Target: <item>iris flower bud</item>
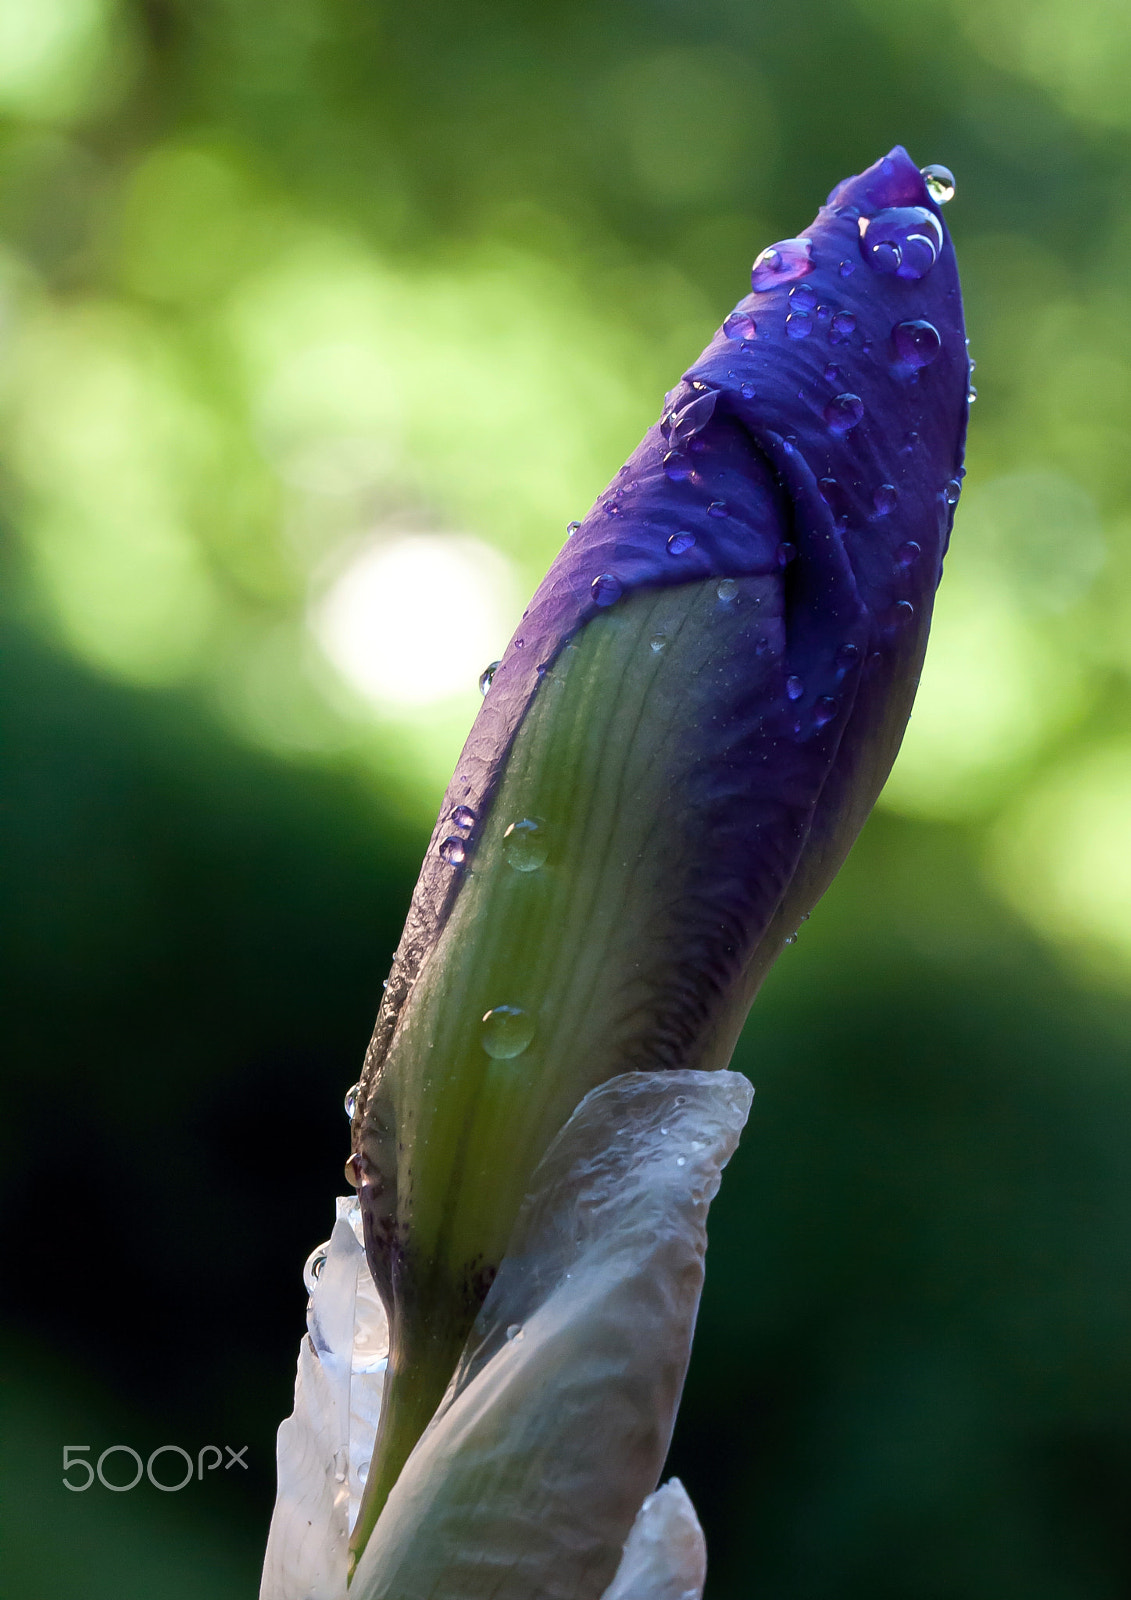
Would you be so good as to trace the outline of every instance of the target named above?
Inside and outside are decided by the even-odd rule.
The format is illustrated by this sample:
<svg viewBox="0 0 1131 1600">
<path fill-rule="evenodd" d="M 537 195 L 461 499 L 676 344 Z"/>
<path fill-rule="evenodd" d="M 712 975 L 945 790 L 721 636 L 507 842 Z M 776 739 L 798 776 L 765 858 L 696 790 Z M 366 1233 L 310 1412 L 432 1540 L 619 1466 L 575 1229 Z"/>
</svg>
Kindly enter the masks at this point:
<svg viewBox="0 0 1131 1600">
<path fill-rule="evenodd" d="M 585 1094 L 623 1072 L 725 1067 L 763 975 L 838 869 L 888 774 L 910 712 L 961 479 L 969 376 L 957 268 L 933 183 L 899 149 L 837 188 L 805 234 L 761 252 L 747 294 L 665 401 L 662 415 L 557 556 L 495 671 L 441 809 L 388 984 L 354 1111 L 351 1173 L 359 1191 L 369 1262 L 390 1317 L 390 1370 L 378 1444 L 353 1540 L 360 1551 L 405 1460 L 439 1403 L 503 1255 L 533 1169 Z"/>
</svg>

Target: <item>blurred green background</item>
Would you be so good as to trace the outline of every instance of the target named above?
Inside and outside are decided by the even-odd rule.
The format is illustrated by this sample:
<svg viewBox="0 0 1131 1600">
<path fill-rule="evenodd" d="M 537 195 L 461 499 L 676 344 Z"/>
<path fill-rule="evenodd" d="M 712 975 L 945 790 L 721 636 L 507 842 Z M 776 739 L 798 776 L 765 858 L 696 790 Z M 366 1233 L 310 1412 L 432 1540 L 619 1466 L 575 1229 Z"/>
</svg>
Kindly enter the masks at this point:
<svg viewBox="0 0 1131 1600">
<path fill-rule="evenodd" d="M 900 142 L 959 177 L 949 216 L 964 273 L 977 384 L 967 482 L 918 709 L 889 790 L 841 878 L 765 987 L 737 1057 L 758 1088 L 752 1123 L 716 1207 L 700 1334 L 672 1460 L 700 1508 L 712 1549 L 710 1600 L 1115 1600 L 1131 1596 L 1131 322 L 1131 13 L 1121 0 L 831 0 L 387 5 L 356 0 L 2 0 L 0 15 L 0 463 L 3 791 L 5 1378 L 0 1591 L 9 1600 L 253 1595 L 273 1492 L 273 1429 L 288 1410 L 304 1310 L 301 1261 L 328 1232 L 348 1141 L 340 1097 L 356 1074 L 442 786 L 478 702 L 476 684 L 563 537 L 656 415 L 660 398 L 742 292 L 755 251 L 805 224 L 833 183 Z M 169 1494 L 62 1488 L 63 1445 L 248 1445 L 248 1465 Z"/>
</svg>

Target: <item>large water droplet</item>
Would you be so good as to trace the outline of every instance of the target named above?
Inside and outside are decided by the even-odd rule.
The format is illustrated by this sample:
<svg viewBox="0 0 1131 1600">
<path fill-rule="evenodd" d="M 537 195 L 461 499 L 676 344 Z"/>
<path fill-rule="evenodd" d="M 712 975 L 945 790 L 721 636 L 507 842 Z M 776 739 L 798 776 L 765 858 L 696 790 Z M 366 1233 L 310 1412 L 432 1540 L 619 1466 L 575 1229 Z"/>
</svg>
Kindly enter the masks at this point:
<svg viewBox="0 0 1131 1600">
<path fill-rule="evenodd" d="M 786 690 L 787 696 L 791 701 L 795 701 L 801 698 L 804 692 L 804 685 L 803 681 L 799 676 L 791 675 L 786 679 Z"/>
<path fill-rule="evenodd" d="M 651 651 L 655 654 L 661 653 L 665 647 L 666 643 L 666 637 L 662 634 L 655 634 L 649 641 Z"/>
<path fill-rule="evenodd" d="M 535 1026 L 533 1018 L 521 1008 L 508 1005 L 501 1005 L 491 1009 L 482 1017 L 481 1034 L 481 1044 L 486 1053 L 494 1059 L 513 1059 L 523 1053 L 529 1046 L 534 1036 Z"/>
<path fill-rule="evenodd" d="M 344 1106 L 346 1117 L 352 1121 L 355 1113 L 357 1101 L 361 1088 L 361 1083 L 355 1083 L 348 1090 L 344 1099 Z"/>
<path fill-rule="evenodd" d="M 465 863 L 467 852 L 464 840 L 454 835 L 449 835 L 442 840 L 438 848 L 438 852 L 443 860 L 450 865 L 458 866 Z"/>
<path fill-rule="evenodd" d="M 763 292 L 807 276 L 814 269 L 811 241 L 807 238 L 794 238 L 782 241 L 762 251 L 754 262 L 752 270 L 752 289 L 757 292 Z"/>
<path fill-rule="evenodd" d="M 825 406 L 823 414 L 830 431 L 836 434 L 845 434 L 859 423 L 864 414 L 864 404 L 859 396 L 849 393 L 843 393 L 835 397 Z"/>
<path fill-rule="evenodd" d="M 851 276 L 855 269 L 855 264 L 847 260 L 841 260 L 838 270 L 841 277 L 844 278 Z"/>
<path fill-rule="evenodd" d="M 450 819 L 454 826 L 464 831 L 470 830 L 474 826 L 476 819 L 476 812 L 470 807 L 462 803 L 452 811 Z"/>
<path fill-rule="evenodd" d="M 579 531 L 581 525 L 579 521 L 575 520 L 567 523 L 567 535 L 571 537 Z"/>
<path fill-rule="evenodd" d="M 738 342 L 745 342 L 754 339 L 756 334 L 756 324 L 754 319 L 748 312 L 736 309 L 725 320 L 722 325 L 722 330 L 725 336 L 730 340 Z"/>
<path fill-rule="evenodd" d="M 817 294 L 812 285 L 803 282 L 796 285 L 790 290 L 789 297 L 791 311 L 812 311 L 817 304 Z"/>
<path fill-rule="evenodd" d="M 484 669 L 479 678 L 479 687 L 481 694 L 486 695 L 490 687 L 496 672 L 501 663 L 497 660 L 492 662 Z"/>
<path fill-rule="evenodd" d="M 944 205 L 954 198 L 956 190 L 956 183 L 953 173 L 942 164 L 929 164 L 920 170 L 930 197 L 937 205 Z"/>
<path fill-rule="evenodd" d="M 842 378 L 841 370 L 835 365 L 831 363 L 825 366 L 823 376 L 826 381 L 832 384 L 839 385 Z"/>
<path fill-rule="evenodd" d="M 798 311 L 787 315 L 785 322 L 785 330 L 788 336 L 793 339 L 799 339 L 807 337 L 812 333 L 814 324 L 811 315 L 806 311 Z"/>
<path fill-rule="evenodd" d="M 596 604 L 600 607 L 608 607 L 615 603 L 621 596 L 624 588 L 619 580 L 613 574 L 601 574 L 594 578 L 591 584 L 591 593 Z"/>
<path fill-rule="evenodd" d="M 718 391 L 702 385 L 695 385 L 695 397 L 682 406 L 672 417 L 671 436 L 674 444 L 683 445 L 710 422 L 718 401 Z"/>
<path fill-rule="evenodd" d="M 694 467 L 688 456 L 683 451 L 674 449 L 667 452 L 663 458 L 663 469 L 667 477 L 674 482 L 688 479 L 693 475 Z"/>
<path fill-rule="evenodd" d="M 883 211 L 872 218 L 860 218 L 860 250 L 868 264 L 878 272 L 914 281 L 924 278 L 933 266 L 942 248 L 943 237 L 941 224 L 936 216 L 924 207 L 899 207 Z"/>
<path fill-rule="evenodd" d="M 829 330 L 829 342 L 835 345 L 842 344 L 849 338 L 856 328 L 856 318 L 852 313 L 840 311 L 833 316 Z"/>
<path fill-rule="evenodd" d="M 521 1324 L 509 1324 L 505 1331 L 505 1337 L 508 1343 L 514 1343 L 521 1342 L 524 1337 L 524 1333 Z"/>
<path fill-rule="evenodd" d="M 314 1248 L 307 1259 L 303 1268 L 303 1281 L 309 1295 L 313 1294 L 324 1269 L 328 1256 L 330 1246 L 328 1241 Z"/>
<path fill-rule="evenodd" d="M 345 1175 L 348 1183 L 353 1187 L 359 1189 L 366 1186 L 368 1180 L 365 1159 L 361 1154 L 355 1152 L 345 1163 Z"/>
<path fill-rule="evenodd" d="M 921 555 L 921 547 L 917 541 L 907 541 L 897 549 L 895 558 L 897 568 L 907 570 L 915 564 Z"/>
<path fill-rule="evenodd" d="M 846 672 L 859 660 L 860 651 L 857 645 L 847 642 L 839 646 L 835 654 L 835 663 L 839 671 Z"/>
<path fill-rule="evenodd" d="M 714 501 L 707 506 L 708 515 L 721 518 L 728 516 L 728 510 L 726 502 L 722 501 Z"/>
<path fill-rule="evenodd" d="M 667 541 L 668 552 L 673 556 L 680 556 L 692 548 L 697 541 L 694 532 L 683 530 L 670 535 Z"/>
<path fill-rule="evenodd" d="M 873 504 L 876 515 L 885 516 L 893 512 L 898 502 L 898 492 L 895 486 L 889 483 L 883 483 L 875 491 L 873 497 Z"/>
<path fill-rule="evenodd" d="M 503 847 L 504 857 L 510 866 L 520 872 L 533 872 L 544 864 L 548 855 L 548 845 L 543 824 L 538 819 L 524 818 L 509 825 L 504 834 Z"/>
<path fill-rule="evenodd" d="M 952 479 L 946 485 L 943 492 L 947 504 L 952 506 L 957 504 L 961 494 L 961 482 L 957 479 Z"/>
<path fill-rule="evenodd" d="M 720 580 L 717 586 L 716 592 L 720 601 L 728 602 L 734 599 L 738 591 L 738 582 L 733 578 L 727 577 Z"/>
<path fill-rule="evenodd" d="M 928 321 L 919 319 L 900 322 L 893 327 L 892 334 L 893 345 L 900 360 L 915 369 L 924 368 L 936 359 L 941 347 L 941 340 L 937 329 Z"/>
<path fill-rule="evenodd" d="M 968 403 L 972 404 L 977 400 L 978 394 L 977 389 L 971 385 L 968 389 L 966 397 Z"/>
<path fill-rule="evenodd" d="M 820 727 L 825 725 L 835 717 L 838 707 L 838 700 L 832 696 L 822 696 L 817 699 L 814 706 L 814 722 L 816 726 Z"/>
</svg>

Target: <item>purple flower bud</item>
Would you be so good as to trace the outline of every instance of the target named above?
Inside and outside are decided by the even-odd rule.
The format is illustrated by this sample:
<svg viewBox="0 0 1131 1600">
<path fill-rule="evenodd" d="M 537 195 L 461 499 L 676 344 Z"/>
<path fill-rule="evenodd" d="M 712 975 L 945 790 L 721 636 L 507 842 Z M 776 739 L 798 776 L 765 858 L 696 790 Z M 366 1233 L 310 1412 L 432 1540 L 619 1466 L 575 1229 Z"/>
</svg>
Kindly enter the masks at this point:
<svg viewBox="0 0 1131 1600">
<path fill-rule="evenodd" d="M 353 1134 L 371 1177 L 361 1194 L 370 1260 L 391 1314 L 393 1382 L 384 1428 L 409 1446 L 433 1410 L 497 1265 L 532 1168 L 584 1093 L 615 1074 L 636 1069 L 724 1067 L 761 978 L 837 870 L 887 777 L 911 708 L 962 471 L 969 375 L 956 263 L 945 225 L 920 172 L 901 148 L 838 187 L 809 229 L 759 256 L 752 289 L 683 378 L 617 480 L 614 518 L 611 486 L 564 545 L 496 670 L 447 794 L 414 897 L 366 1065 Z M 537 870 L 516 872 L 506 862 L 506 829 L 536 816 L 545 851 Z M 482 1032 L 493 1015 L 523 1018 L 508 1056 L 496 1056 Z M 398 1399 L 397 1377 L 430 1350 L 429 1393 Z M 450 818 L 464 806 L 478 819 L 455 851 Z M 397 1468 L 385 1452 L 378 1498 Z"/>
</svg>

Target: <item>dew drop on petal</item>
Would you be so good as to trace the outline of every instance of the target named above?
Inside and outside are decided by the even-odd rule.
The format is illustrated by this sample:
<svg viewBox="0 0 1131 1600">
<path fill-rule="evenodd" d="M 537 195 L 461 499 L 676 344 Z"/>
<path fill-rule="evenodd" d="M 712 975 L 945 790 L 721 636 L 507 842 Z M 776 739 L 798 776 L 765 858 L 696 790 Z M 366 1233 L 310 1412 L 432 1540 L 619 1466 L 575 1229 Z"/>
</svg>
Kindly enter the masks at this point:
<svg viewBox="0 0 1131 1600">
<path fill-rule="evenodd" d="M 657 634 L 652 636 L 649 642 L 651 651 L 655 654 L 661 653 L 665 647 L 666 643 L 666 637 L 662 634 Z"/>
<path fill-rule="evenodd" d="M 921 555 L 921 546 L 915 541 L 907 541 L 898 548 L 895 558 L 897 569 L 907 570 L 915 564 Z"/>
<path fill-rule="evenodd" d="M 715 517 L 725 517 L 729 514 L 726 502 L 722 501 L 714 501 L 707 506 L 708 515 Z"/>
<path fill-rule="evenodd" d="M 694 468 L 692 463 L 684 452 L 673 448 L 663 458 L 663 469 L 666 475 L 670 480 L 679 481 L 692 477 Z"/>
<path fill-rule="evenodd" d="M 817 300 L 816 290 L 810 284 L 802 282 L 796 285 L 790 290 L 789 297 L 792 311 L 811 311 L 816 306 Z"/>
<path fill-rule="evenodd" d="M 820 727 L 825 725 L 835 717 L 838 707 L 838 700 L 832 696 L 823 696 L 818 698 L 814 706 L 814 722 L 816 726 Z"/>
<path fill-rule="evenodd" d="M 567 526 L 567 535 L 571 537 L 579 531 L 581 525 L 580 522 L 575 520 L 568 523 Z"/>
<path fill-rule="evenodd" d="M 476 812 L 470 807 L 462 803 L 452 811 L 450 819 L 455 826 L 464 831 L 470 830 L 474 826 L 476 819 Z"/>
<path fill-rule="evenodd" d="M 932 268 L 942 248 L 943 239 L 942 226 L 935 214 L 924 207 L 898 207 L 882 211 L 872 218 L 861 218 L 859 222 L 861 252 L 866 262 L 877 272 L 913 281 L 921 280 Z"/>
<path fill-rule="evenodd" d="M 544 826 L 538 819 L 524 818 L 509 825 L 505 831 L 503 841 L 503 854 L 508 864 L 517 871 L 526 873 L 535 871 L 545 863 L 548 855 L 548 845 Z"/>
<path fill-rule="evenodd" d="M 667 543 L 668 552 L 673 556 L 680 556 L 692 548 L 696 542 L 696 537 L 693 532 L 686 530 L 681 530 L 669 536 Z"/>
<path fill-rule="evenodd" d="M 786 693 L 789 700 L 794 701 L 800 699 L 804 692 L 804 685 L 803 681 L 799 676 L 791 675 L 786 679 Z"/>
<path fill-rule="evenodd" d="M 961 494 L 961 482 L 957 479 L 952 479 L 947 483 L 943 492 L 946 503 L 952 506 L 957 504 Z"/>
<path fill-rule="evenodd" d="M 438 848 L 438 852 L 443 860 L 450 865 L 458 866 L 465 862 L 467 854 L 466 846 L 464 840 L 454 835 L 450 835 L 442 840 Z"/>
<path fill-rule="evenodd" d="M 777 546 L 776 559 L 779 567 L 784 569 L 797 556 L 797 547 L 793 542 L 783 541 Z"/>
<path fill-rule="evenodd" d="M 489 664 L 480 675 L 478 682 L 480 691 L 482 695 L 486 695 L 490 687 L 500 662 L 497 660 Z"/>
<path fill-rule="evenodd" d="M 974 386 L 970 386 L 967 392 L 966 398 L 968 403 L 972 404 L 977 400 L 978 394 L 977 390 Z"/>
<path fill-rule="evenodd" d="M 308 1293 L 312 1296 L 324 1269 L 329 1253 L 329 1241 L 316 1247 L 309 1255 L 303 1267 L 303 1281 Z"/>
<path fill-rule="evenodd" d="M 797 339 L 808 337 L 813 332 L 813 323 L 811 315 L 805 311 L 791 312 L 785 319 L 785 331 L 790 338 Z"/>
<path fill-rule="evenodd" d="M 842 278 L 848 278 L 855 270 L 855 264 L 847 260 L 842 260 L 839 265 L 839 273 Z"/>
<path fill-rule="evenodd" d="M 823 414 L 830 431 L 836 434 L 845 434 L 858 424 L 864 415 L 864 404 L 859 396 L 849 393 L 843 393 L 836 396 L 825 406 Z"/>
<path fill-rule="evenodd" d="M 752 273 L 752 289 L 757 292 L 763 292 L 807 276 L 814 269 L 811 241 L 807 238 L 794 238 L 782 241 L 762 251 L 753 264 Z"/>
<path fill-rule="evenodd" d="M 367 1182 L 367 1175 L 364 1157 L 355 1151 L 345 1163 L 345 1175 L 348 1183 L 355 1188 L 360 1188 L 365 1186 Z"/>
<path fill-rule="evenodd" d="M 605 573 L 594 578 L 591 584 L 591 593 L 596 604 L 600 607 L 607 607 L 615 603 L 621 596 L 623 592 L 623 587 L 619 579 L 613 575 Z"/>
<path fill-rule="evenodd" d="M 514 1343 L 521 1342 L 525 1336 L 521 1324 L 512 1324 L 507 1326 L 505 1332 L 505 1336 L 508 1343 Z"/>
<path fill-rule="evenodd" d="M 842 379 L 841 370 L 835 365 L 830 363 L 825 368 L 823 374 L 825 381 L 835 385 L 839 385 Z"/>
<path fill-rule="evenodd" d="M 522 1008 L 509 1005 L 499 1005 L 486 1012 L 482 1018 L 480 1038 L 484 1051 L 494 1059 L 507 1060 L 516 1058 L 527 1049 L 534 1037 L 535 1027 L 533 1018 Z"/>
<path fill-rule="evenodd" d="M 727 577 L 720 580 L 717 586 L 716 592 L 720 601 L 728 602 L 734 599 L 738 591 L 738 584 L 734 578 Z"/>
<path fill-rule="evenodd" d="M 749 400 L 755 397 L 756 391 L 754 385 L 748 382 L 743 382 L 740 386 L 740 391 L 742 398 Z"/>
<path fill-rule="evenodd" d="M 858 646 L 847 641 L 837 649 L 835 656 L 835 663 L 838 669 L 842 672 L 849 670 L 859 659 L 860 652 Z"/>
<path fill-rule="evenodd" d="M 876 515 L 881 516 L 889 515 L 896 507 L 898 500 L 898 492 L 894 485 L 885 482 L 877 488 L 873 496 L 873 504 Z"/>
<path fill-rule="evenodd" d="M 348 1090 L 344 1099 L 344 1106 L 346 1117 L 352 1121 L 355 1113 L 358 1098 L 361 1088 L 361 1083 L 355 1083 Z"/>
<path fill-rule="evenodd" d="M 756 334 L 756 324 L 754 318 L 747 312 L 737 309 L 725 319 L 722 325 L 722 330 L 725 336 L 730 340 L 738 342 L 753 340 Z"/>
<path fill-rule="evenodd" d="M 832 319 L 829 331 L 829 341 L 834 344 L 843 344 L 856 329 L 856 317 L 851 313 L 842 311 L 835 314 Z"/>
<path fill-rule="evenodd" d="M 920 169 L 928 192 L 933 201 L 940 206 L 948 203 L 954 197 L 956 190 L 956 183 L 953 173 L 942 164 L 930 164 Z"/>
<path fill-rule="evenodd" d="M 928 320 L 905 320 L 895 325 L 892 330 L 892 341 L 899 359 L 912 368 L 921 369 L 932 363 L 940 352 L 941 340 L 937 330 Z"/>
</svg>

